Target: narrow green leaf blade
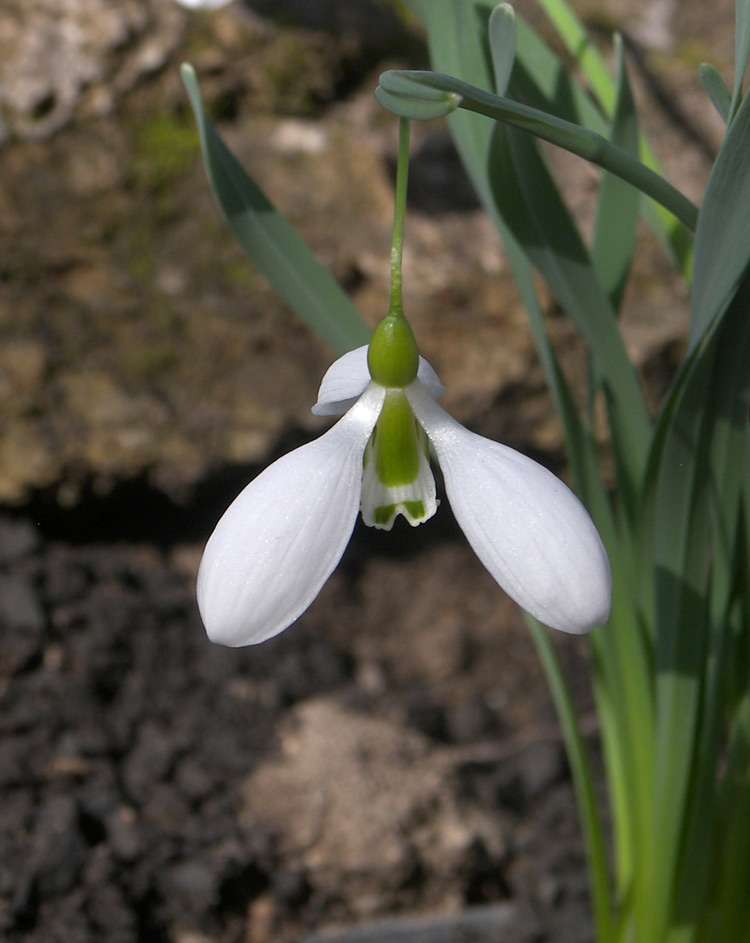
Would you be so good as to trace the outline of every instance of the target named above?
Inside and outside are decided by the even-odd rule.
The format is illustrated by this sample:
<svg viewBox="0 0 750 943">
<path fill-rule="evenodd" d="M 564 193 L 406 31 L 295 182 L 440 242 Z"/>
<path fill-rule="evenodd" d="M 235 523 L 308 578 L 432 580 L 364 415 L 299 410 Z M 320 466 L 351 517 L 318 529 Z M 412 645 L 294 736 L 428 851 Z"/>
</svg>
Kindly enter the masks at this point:
<svg viewBox="0 0 750 943">
<path fill-rule="evenodd" d="M 241 166 L 205 115 L 194 69 L 187 64 L 182 67 L 181 73 L 198 125 L 206 170 L 219 205 L 229 225 L 242 247 L 283 298 L 323 341 L 339 353 L 368 343 L 371 331 L 337 282 L 331 277 L 296 231 L 272 205 L 261 190 Z"/>
<path fill-rule="evenodd" d="M 488 89 L 494 87 L 491 62 L 487 49 L 486 29 L 494 4 L 491 0 L 482 5 L 468 0 L 451 0 L 447 3 L 436 3 L 432 0 L 423 4 L 424 23 L 426 27 L 431 60 L 437 68 L 464 78 L 479 87 Z M 489 207 L 492 203 L 486 176 L 486 160 L 492 126 L 478 115 L 459 109 L 447 119 L 456 146 L 481 200 Z"/>
<path fill-rule="evenodd" d="M 709 179 L 696 230 L 693 291 L 690 336 L 691 349 L 701 342 L 714 320 L 721 317 L 729 305 L 750 262 L 750 158 L 750 94 L 743 101 L 734 119 L 730 125 Z"/>
<path fill-rule="evenodd" d="M 651 834 L 648 798 L 643 796 L 652 780 L 650 769 L 653 755 L 649 737 L 654 728 L 647 641 L 644 637 L 631 601 L 647 589 L 640 578 L 633 579 L 626 566 L 623 535 L 618 533 L 609 497 L 600 472 L 597 453 L 592 432 L 584 426 L 549 337 L 543 312 L 537 296 L 531 265 L 510 232 L 505 232 L 503 239 L 528 315 L 541 363 L 565 433 L 566 453 L 575 487 L 592 516 L 609 553 L 613 579 L 613 615 L 608 626 L 590 636 L 594 658 L 594 683 L 604 752 L 607 765 L 613 825 L 617 838 L 615 850 L 618 889 L 622 897 L 631 885 L 638 848 L 644 847 L 642 836 Z M 611 902 L 600 893 L 607 882 L 600 872 L 599 850 L 590 833 L 588 838 L 595 916 L 601 941 L 610 940 Z M 577 791 L 583 819 L 591 815 L 589 797 L 577 781 Z"/>
<path fill-rule="evenodd" d="M 569 52 L 576 60 L 606 114 L 611 115 L 616 101 L 616 89 L 608 68 L 582 22 L 566 0 L 538 0 Z M 671 215 L 659 204 L 646 202 L 643 208 L 650 226 L 673 255 L 686 279 L 690 279 L 692 252 L 692 241 L 686 227 Z M 640 156 L 645 165 L 663 176 L 661 165 L 645 135 L 641 134 L 640 143 Z M 518 57 L 523 58 L 524 45 L 519 37 Z M 530 59 L 531 71 L 536 71 L 537 56 Z M 595 129 L 595 125 L 586 125 Z"/>
<path fill-rule="evenodd" d="M 560 59 L 522 17 L 517 15 L 517 35 L 516 68 L 514 73 L 512 90 L 514 98 L 605 135 L 608 131 L 607 114 L 585 89 L 573 80 L 568 70 Z M 614 83 L 609 75 L 608 80 L 614 97 Z"/>
<path fill-rule="evenodd" d="M 732 96 L 723 78 L 716 68 L 711 63 L 702 63 L 699 67 L 699 78 L 704 89 L 723 121 L 727 125 L 731 112 Z"/>
<path fill-rule="evenodd" d="M 723 672 L 714 662 L 732 649 L 725 635 L 732 623 L 724 617 L 732 585 L 738 586 L 738 576 L 728 573 L 724 599 L 717 597 L 723 582 L 711 579 L 711 565 L 745 566 L 746 552 L 733 554 L 746 477 L 748 407 L 750 403 L 750 320 L 746 317 L 750 300 L 750 278 L 746 278 L 724 313 L 714 321 L 703 343 L 693 349 L 667 403 L 655 439 L 648 481 L 654 504 L 646 512 L 653 521 L 654 564 L 658 580 L 657 695 L 657 755 L 659 762 L 656 795 L 656 817 L 661 829 L 648 858 L 650 870 L 648 885 L 653 899 L 644 919 L 649 930 L 643 936 L 660 938 L 673 905 L 680 909 L 679 920 L 693 919 L 701 904 L 698 878 L 703 861 L 679 860 L 680 849 L 689 848 L 690 816 L 702 815 L 693 805 L 699 784 L 696 770 L 711 777 L 711 772 L 695 766 L 704 724 L 723 726 L 711 713 L 726 707 L 726 694 L 713 704 L 706 699 L 713 689 L 706 678 L 709 670 Z"/>
<path fill-rule="evenodd" d="M 493 195 L 503 219 L 585 338 L 606 386 L 622 492 L 626 507 L 632 508 L 645 466 L 650 427 L 642 393 L 619 331 L 613 309 L 593 270 L 589 255 L 535 143 L 526 135 L 499 123 L 494 132 L 490 176 Z"/>
<path fill-rule="evenodd" d="M 744 77 L 750 55 L 750 0 L 736 0 L 735 33 L 735 68 L 734 101 L 738 104 L 740 99 Z"/>
<path fill-rule="evenodd" d="M 718 874 L 714 876 L 715 895 L 712 928 L 716 940 L 742 940 L 746 937 L 750 920 L 750 895 L 747 890 L 750 885 L 750 816 L 746 813 L 750 803 L 750 690 L 740 704 L 730 742 L 728 767 L 721 795 L 721 817 L 723 845 Z"/>
<path fill-rule="evenodd" d="M 502 3 L 491 12 L 488 25 L 489 46 L 493 64 L 495 79 L 495 89 L 498 95 L 505 95 L 509 83 L 515 58 L 516 40 L 517 35 L 514 9 L 507 3 Z"/>
<path fill-rule="evenodd" d="M 639 203 L 639 192 L 614 175 L 605 172 L 600 188 L 592 256 L 595 270 L 615 310 L 619 309 L 633 258 Z M 610 140 L 628 153 L 637 156 L 639 145 L 639 130 L 634 101 L 625 64 L 622 39 L 618 34 L 615 44 L 617 60 L 617 89 Z"/>
<path fill-rule="evenodd" d="M 575 58 L 608 113 L 613 111 L 616 99 L 615 87 L 610 73 L 603 59 L 581 21 L 565 0 L 537 0 L 554 25 L 567 48 Z"/>
</svg>

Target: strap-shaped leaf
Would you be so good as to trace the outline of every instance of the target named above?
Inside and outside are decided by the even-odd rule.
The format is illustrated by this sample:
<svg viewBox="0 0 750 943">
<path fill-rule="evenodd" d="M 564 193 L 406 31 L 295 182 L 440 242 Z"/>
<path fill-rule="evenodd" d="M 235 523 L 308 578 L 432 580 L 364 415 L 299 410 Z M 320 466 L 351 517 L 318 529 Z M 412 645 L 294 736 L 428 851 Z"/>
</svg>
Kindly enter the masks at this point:
<svg viewBox="0 0 750 943">
<path fill-rule="evenodd" d="M 728 123 L 730 117 L 732 105 L 732 95 L 723 78 L 716 68 L 709 63 L 702 63 L 699 67 L 699 77 L 703 87 L 724 123 Z"/>
<path fill-rule="evenodd" d="M 687 840 L 691 821 L 712 814 L 713 796 L 704 784 L 705 808 L 695 809 L 695 793 L 701 789 L 700 776 L 716 777 L 710 765 L 712 750 L 703 750 L 698 768 L 695 760 L 710 731 L 721 727 L 727 705 L 725 684 L 713 685 L 707 671 L 726 673 L 716 659 L 732 657 L 726 633 L 732 631 L 732 620 L 727 617 L 734 585 L 738 585 L 737 567 L 745 567 L 747 548 L 738 551 L 739 520 L 743 510 L 748 440 L 747 414 L 750 403 L 750 321 L 746 316 L 750 301 L 750 278 L 746 278 L 724 313 L 715 322 L 703 344 L 693 350 L 666 405 L 654 443 L 649 479 L 652 491 L 654 564 L 658 580 L 657 695 L 657 744 L 656 819 L 661 825 L 649 858 L 653 870 L 649 884 L 655 905 L 644 918 L 649 933 L 657 939 L 666 926 L 672 906 L 679 908 L 681 921 L 699 913 L 702 899 L 696 890 L 704 863 L 700 858 L 679 860 L 678 853 Z M 730 571 L 711 581 L 711 573 L 718 566 Z M 714 760 L 721 759 L 713 744 Z"/>
<path fill-rule="evenodd" d="M 182 65 L 182 76 L 199 128 L 202 150 L 208 177 L 220 207 L 239 243 L 276 290 L 320 338 L 336 351 L 344 352 L 367 343 L 371 332 L 343 290 L 324 268 L 298 233 L 274 207 L 227 147 L 205 114 L 194 70 L 190 65 Z"/>
<path fill-rule="evenodd" d="M 619 332 L 614 311 L 594 272 L 588 252 L 546 166 L 535 144 L 528 136 L 498 123 L 494 132 L 490 177 L 494 198 L 504 220 L 585 338 L 606 386 L 622 492 L 627 507 L 633 507 L 636 492 L 640 490 L 650 429 L 642 393 Z"/>
<path fill-rule="evenodd" d="M 606 114 L 611 115 L 616 103 L 616 88 L 606 64 L 581 20 L 566 0 L 538 0 L 569 52 L 574 57 Z M 689 282 L 692 256 L 692 241 L 685 227 L 657 203 L 646 202 L 643 208 L 648 223 L 662 242 L 671 251 L 684 276 Z M 661 165 L 645 135 L 640 136 L 640 154 L 642 161 L 659 175 L 664 175 Z M 523 44 L 519 41 L 519 58 L 523 58 Z M 535 59 L 530 59 L 535 72 Z"/>
<path fill-rule="evenodd" d="M 622 896 L 632 880 L 640 837 L 649 833 L 647 817 L 651 806 L 642 789 L 632 787 L 636 775 L 646 785 L 653 780 L 649 770 L 643 770 L 653 755 L 645 742 L 653 728 L 653 706 L 649 684 L 647 642 L 642 633 L 631 601 L 645 592 L 644 583 L 629 573 L 622 534 L 618 533 L 609 498 L 601 475 L 592 433 L 584 426 L 549 337 L 543 312 L 536 294 L 531 266 L 513 236 L 507 231 L 504 242 L 529 319 L 540 360 L 565 433 L 566 453 L 576 489 L 586 504 L 609 551 L 613 577 L 613 617 L 609 626 L 591 636 L 596 666 L 594 685 L 607 765 L 616 842 L 618 891 Z M 589 852 L 594 908 L 599 940 L 611 940 L 611 899 L 609 895 L 609 867 L 598 840 L 597 811 L 593 806 L 580 745 L 562 695 L 564 682 L 556 673 L 556 662 L 549 662 L 548 637 L 535 632 L 534 637 L 552 687 L 568 746 Z"/>
<path fill-rule="evenodd" d="M 517 15 L 517 37 L 516 68 L 513 79 L 513 97 L 604 135 L 608 133 L 609 128 L 607 114 L 585 89 L 571 77 L 569 70 L 544 41 L 521 16 Z M 614 84 L 608 75 L 609 85 L 614 96 Z"/>
<path fill-rule="evenodd" d="M 746 815 L 750 796 L 750 687 L 746 689 L 733 725 L 729 747 L 729 761 L 720 797 L 720 803 L 723 846 L 719 873 L 714 875 L 713 915 L 715 922 L 716 940 L 741 940 L 746 937 L 750 919 L 750 896 L 747 892 L 750 881 L 750 816 Z"/>
<path fill-rule="evenodd" d="M 743 82 L 750 53 L 750 0 L 736 0 L 735 45 L 735 76 L 732 114 L 738 109 L 741 98 Z"/>
<path fill-rule="evenodd" d="M 489 89 L 494 85 L 491 62 L 487 52 L 486 32 L 489 17 L 495 4 L 488 1 L 478 12 L 478 5 L 468 0 L 442 0 L 436 4 L 433 0 L 406 0 L 407 4 L 423 22 L 426 28 L 431 60 L 435 67 L 455 75 L 461 75 L 473 84 Z M 459 109 L 447 118 L 456 146 L 479 197 L 496 220 L 496 216 L 491 209 L 492 201 L 486 178 L 486 160 L 492 126 L 477 115 Z"/>
<path fill-rule="evenodd" d="M 610 113 L 615 109 L 616 91 L 609 69 L 579 17 L 565 0 L 537 0 L 554 25 L 559 35 L 587 78 L 606 111 Z"/>
<path fill-rule="evenodd" d="M 592 255 L 595 270 L 615 310 L 619 309 L 633 258 L 639 203 L 639 192 L 614 175 L 604 173 L 600 187 Z M 610 140 L 629 153 L 637 156 L 639 144 L 639 130 L 634 100 L 628 79 L 621 37 L 617 35 L 615 45 L 617 60 L 617 87 Z"/>
<path fill-rule="evenodd" d="M 691 349 L 701 342 L 716 319 L 721 318 L 729 305 L 750 262 L 750 158 L 750 94 L 744 99 L 728 130 L 709 179 L 699 218 L 695 242 L 694 279 L 690 336 Z"/>
<path fill-rule="evenodd" d="M 488 20 L 488 34 L 489 46 L 492 59 L 495 79 L 495 90 L 498 95 L 505 95 L 509 83 L 515 58 L 516 40 L 517 33 L 516 28 L 515 14 L 511 5 L 507 3 L 502 3 L 493 10 Z"/>
</svg>

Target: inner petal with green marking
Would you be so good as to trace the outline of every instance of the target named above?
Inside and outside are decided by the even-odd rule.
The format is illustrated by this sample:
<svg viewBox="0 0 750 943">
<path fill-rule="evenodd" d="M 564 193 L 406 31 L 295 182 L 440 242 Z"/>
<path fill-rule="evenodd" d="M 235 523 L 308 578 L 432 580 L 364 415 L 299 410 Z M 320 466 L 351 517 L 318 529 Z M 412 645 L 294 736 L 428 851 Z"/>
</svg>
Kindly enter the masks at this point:
<svg viewBox="0 0 750 943">
<path fill-rule="evenodd" d="M 388 389 L 381 413 L 365 453 L 364 462 L 361 506 L 363 519 L 369 526 L 390 530 L 396 517 L 401 513 L 413 527 L 434 516 L 438 504 L 434 479 L 428 460 L 427 437 L 415 418 L 403 389 Z"/>
</svg>

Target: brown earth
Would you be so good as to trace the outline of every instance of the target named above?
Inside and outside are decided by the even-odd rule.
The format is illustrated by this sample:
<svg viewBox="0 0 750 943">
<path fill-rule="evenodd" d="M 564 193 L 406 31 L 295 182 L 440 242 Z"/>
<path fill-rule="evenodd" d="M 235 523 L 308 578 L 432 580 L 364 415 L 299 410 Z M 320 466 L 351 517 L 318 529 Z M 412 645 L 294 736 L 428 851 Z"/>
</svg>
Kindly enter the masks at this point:
<svg viewBox="0 0 750 943">
<path fill-rule="evenodd" d="M 288 312 L 232 242 L 212 202 L 177 67 L 183 59 L 195 63 L 206 100 L 222 131 L 374 324 L 387 305 L 395 127 L 371 96 L 378 73 L 387 67 L 427 65 L 419 32 L 387 6 L 361 1 L 236 3 L 213 15 L 191 15 L 169 0 L 4 0 L 0 21 L 0 887 L 0 927 L 5 939 L 37 943 L 222 943 L 338 939 L 332 927 L 363 927 L 347 940 L 411 943 L 418 940 L 575 943 L 592 940 L 580 838 L 565 762 L 545 684 L 520 616 L 470 553 L 445 504 L 427 527 L 384 535 L 359 526 L 342 564 L 311 610 L 287 634 L 254 650 L 224 651 L 206 642 L 195 608 L 192 586 L 202 543 L 228 500 L 269 460 L 324 428 L 308 411 L 331 354 Z M 446 407 L 471 428 L 514 445 L 562 471 L 562 442 L 501 247 L 477 205 L 442 125 L 416 127 L 406 254 L 406 304 L 421 345 L 448 388 Z M 695 65 L 705 57 L 730 74 L 732 2 L 579 2 L 603 45 L 614 25 L 624 28 L 645 125 L 672 179 L 698 200 L 721 132 L 697 81 Z M 644 233 L 625 319 L 629 346 L 656 401 L 680 356 L 687 318 L 685 291 Z M 595 176 L 575 160 L 557 157 L 583 225 L 592 211 Z M 560 641 L 594 745 L 583 643 Z M 565 362 L 574 367 L 581 355 L 564 320 L 554 323 Z M 531 1 L 517 8 L 542 23 Z"/>
</svg>

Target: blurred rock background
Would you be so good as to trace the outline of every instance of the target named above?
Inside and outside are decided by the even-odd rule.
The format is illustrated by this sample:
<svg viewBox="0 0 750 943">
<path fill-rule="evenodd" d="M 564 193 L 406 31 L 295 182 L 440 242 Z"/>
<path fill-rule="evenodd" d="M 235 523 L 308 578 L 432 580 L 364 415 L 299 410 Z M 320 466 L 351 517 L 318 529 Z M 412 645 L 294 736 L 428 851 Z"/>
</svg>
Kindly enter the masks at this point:
<svg viewBox="0 0 750 943">
<path fill-rule="evenodd" d="M 374 324 L 386 307 L 395 123 L 373 100 L 378 73 L 388 66 L 427 64 L 417 26 L 393 4 L 358 0 L 311 3 L 238 1 L 213 14 L 193 14 L 168 0 L 4 0 L 0 18 L 0 501 L 16 505 L 40 491 L 70 506 L 86 488 L 104 492 L 120 480 L 146 475 L 150 484 L 179 499 L 214 469 L 228 464 L 261 463 L 291 429 L 306 435 L 319 428 L 308 413 L 318 379 L 332 356 L 297 323 L 234 244 L 215 208 L 199 158 L 197 136 L 178 74 L 180 60 L 195 63 L 209 110 L 238 153 Z M 425 354 L 435 362 L 449 388 L 448 404 L 464 419 L 479 421 L 505 395 L 514 399 L 513 417 L 488 419 L 494 433 L 546 450 L 560 447 L 555 422 L 550 418 L 523 317 L 496 237 L 478 208 L 441 123 L 416 127 L 406 262 L 407 304 Z M 645 108 L 645 123 L 675 181 L 699 196 L 720 130 L 698 86 L 695 68 L 704 56 L 726 71 L 731 58 L 731 3 L 683 3 L 581 4 L 600 36 L 620 24 L 633 42 L 633 71 Z M 664 262 L 646 251 L 631 307 L 633 352 L 644 364 L 678 336 L 684 325 L 685 299 Z M 578 160 L 561 158 L 571 180 L 574 204 L 583 217 L 590 211 L 595 175 Z M 518 10 L 539 22 L 538 10 L 527 1 Z"/>
</svg>

